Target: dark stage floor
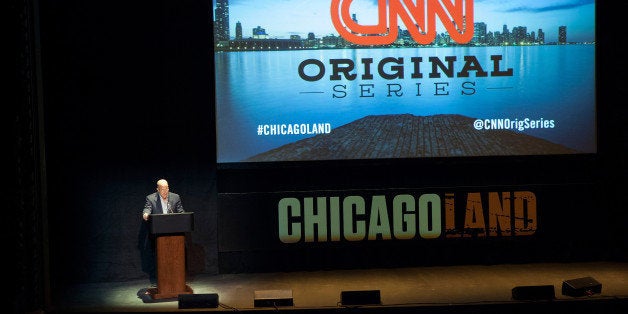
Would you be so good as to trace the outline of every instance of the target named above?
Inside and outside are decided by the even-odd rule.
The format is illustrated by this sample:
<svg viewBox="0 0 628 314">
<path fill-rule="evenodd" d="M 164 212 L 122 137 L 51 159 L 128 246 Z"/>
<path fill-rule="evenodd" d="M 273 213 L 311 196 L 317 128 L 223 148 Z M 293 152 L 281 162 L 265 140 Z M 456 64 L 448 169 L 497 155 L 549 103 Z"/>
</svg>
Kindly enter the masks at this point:
<svg viewBox="0 0 628 314">
<path fill-rule="evenodd" d="M 217 307 L 198 307 L 179 309 L 180 302 L 176 298 L 158 302 L 146 297 L 143 293 L 149 286 L 148 280 L 77 285 L 64 290 L 54 303 L 53 312 L 146 312 L 203 311 L 209 312 L 234 311 L 246 312 L 283 311 L 310 313 L 343 312 L 379 313 L 529 313 L 550 311 L 555 313 L 628 313 L 628 263 L 594 262 L 590 263 L 561 263 L 454 266 L 383 269 L 318 271 L 279 273 L 200 275 L 188 279 L 188 284 L 197 296 L 217 294 L 219 303 Z M 601 292 L 586 296 L 568 296 L 561 293 L 562 282 L 590 276 L 601 284 Z M 380 291 L 381 305 L 348 305 L 340 303 L 342 292 L 373 290 Z M 513 300 L 512 288 L 528 286 L 554 287 L 555 299 L 525 300 Z M 256 296 L 277 294 L 282 299 L 288 291 L 292 297 L 293 306 L 255 306 Z"/>
</svg>

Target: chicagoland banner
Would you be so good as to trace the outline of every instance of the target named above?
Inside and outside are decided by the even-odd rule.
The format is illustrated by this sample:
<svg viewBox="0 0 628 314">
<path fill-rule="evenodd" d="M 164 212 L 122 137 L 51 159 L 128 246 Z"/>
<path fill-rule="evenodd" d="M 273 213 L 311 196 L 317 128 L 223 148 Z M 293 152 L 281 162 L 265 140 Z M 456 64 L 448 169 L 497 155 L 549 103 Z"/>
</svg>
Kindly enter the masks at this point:
<svg viewBox="0 0 628 314">
<path fill-rule="evenodd" d="M 504 238 L 533 236 L 538 228 L 538 200 L 534 192 L 526 190 L 496 190 L 457 192 L 450 190 L 426 191 L 418 190 L 391 189 L 378 191 L 323 191 L 268 193 L 223 193 L 219 198 L 220 221 L 225 230 L 221 234 L 220 247 L 222 251 L 280 248 L 310 243 L 353 243 L 375 241 L 427 241 L 437 239 L 480 238 Z"/>
<path fill-rule="evenodd" d="M 246 193 L 220 193 L 218 201 L 218 248 L 220 268 L 224 272 L 273 271 L 334 268 L 389 267 L 475 263 L 519 263 L 525 261 L 575 260 L 603 255 L 605 245 L 608 241 L 608 220 L 599 200 L 600 192 L 593 184 L 543 185 L 463 188 L 419 188 L 293 191 Z"/>
</svg>

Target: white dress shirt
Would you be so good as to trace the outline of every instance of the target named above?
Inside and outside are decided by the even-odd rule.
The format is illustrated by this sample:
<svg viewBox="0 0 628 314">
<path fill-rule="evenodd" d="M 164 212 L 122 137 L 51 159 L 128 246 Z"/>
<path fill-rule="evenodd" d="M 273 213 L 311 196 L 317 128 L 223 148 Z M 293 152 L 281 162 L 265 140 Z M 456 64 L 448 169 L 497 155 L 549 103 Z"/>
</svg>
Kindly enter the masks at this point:
<svg viewBox="0 0 628 314">
<path fill-rule="evenodd" d="M 168 202 L 168 198 L 164 199 L 160 196 L 159 195 L 160 202 L 161 200 L 161 205 L 163 213 L 164 214 L 165 214 L 169 213 Z"/>
</svg>

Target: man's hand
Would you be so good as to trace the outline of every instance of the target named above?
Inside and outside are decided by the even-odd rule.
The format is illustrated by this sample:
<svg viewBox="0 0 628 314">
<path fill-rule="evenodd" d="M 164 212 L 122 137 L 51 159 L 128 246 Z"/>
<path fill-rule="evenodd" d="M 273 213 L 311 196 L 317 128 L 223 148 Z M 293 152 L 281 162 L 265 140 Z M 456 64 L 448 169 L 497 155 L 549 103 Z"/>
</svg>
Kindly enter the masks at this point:
<svg viewBox="0 0 628 314">
<path fill-rule="evenodd" d="M 142 216 L 145 221 L 147 221 L 149 218 L 149 214 L 147 213 L 143 213 L 143 216 Z"/>
</svg>

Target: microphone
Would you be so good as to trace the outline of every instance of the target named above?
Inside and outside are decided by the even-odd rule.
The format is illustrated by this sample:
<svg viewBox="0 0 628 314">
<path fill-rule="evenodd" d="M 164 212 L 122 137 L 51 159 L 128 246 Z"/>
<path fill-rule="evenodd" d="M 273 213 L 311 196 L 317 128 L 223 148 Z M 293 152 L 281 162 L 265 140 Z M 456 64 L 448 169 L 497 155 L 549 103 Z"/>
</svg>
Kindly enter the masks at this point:
<svg viewBox="0 0 628 314">
<path fill-rule="evenodd" d="M 171 214 L 172 213 L 174 212 L 172 210 L 169 202 L 167 202 L 167 213 Z"/>
</svg>

